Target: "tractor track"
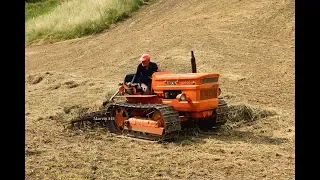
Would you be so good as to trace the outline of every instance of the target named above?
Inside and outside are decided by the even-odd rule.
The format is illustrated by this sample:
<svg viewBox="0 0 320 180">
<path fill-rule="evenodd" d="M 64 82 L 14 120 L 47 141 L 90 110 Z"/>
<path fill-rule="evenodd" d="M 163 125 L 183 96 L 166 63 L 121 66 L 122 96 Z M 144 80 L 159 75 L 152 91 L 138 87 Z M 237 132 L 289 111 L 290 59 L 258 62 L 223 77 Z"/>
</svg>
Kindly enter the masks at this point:
<svg viewBox="0 0 320 180">
<path fill-rule="evenodd" d="M 174 110 L 174 108 L 168 105 L 164 104 L 140 104 L 126 103 L 121 102 L 117 103 L 110 103 L 106 109 L 98 111 L 81 114 L 78 118 L 73 119 L 71 122 L 74 129 L 90 129 L 99 126 L 104 126 L 108 132 L 118 135 L 123 135 L 136 138 L 149 140 L 156 141 L 160 141 L 169 139 L 173 138 L 177 136 L 181 130 L 181 126 L 178 112 Z M 143 132 L 138 132 L 132 131 L 125 129 L 120 130 L 116 125 L 115 119 L 112 113 L 114 109 L 119 108 L 117 107 L 122 107 L 128 109 L 152 110 L 156 110 L 160 111 L 163 116 L 165 124 L 165 128 L 164 135 L 158 136 L 149 133 Z"/>
<path fill-rule="evenodd" d="M 123 102 L 119 102 L 115 103 L 109 103 L 105 109 L 99 111 L 84 113 L 79 116 L 71 121 L 72 127 L 74 129 L 81 129 L 83 130 L 88 129 L 92 129 L 96 127 L 103 127 L 109 132 L 116 135 L 122 135 L 130 137 L 154 141 L 159 141 L 171 139 L 177 137 L 181 131 L 182 128 L 178 113 L 173 107 L 166 104 L 138 104 Z M 165 124 L 165 129 L 164 134 L 160 136 L 152 134 L 145 132 L 141 132 L 125 129 L 120 129 L 117 127 L 113 112 L 118 107 L 124 108 L 129 111 L 130 110 L 154 110 L 158 110 L 163 116 Z M 226 123 L 227 119 L 226 116 L 228 115 L 227 108 L 227 103 L 221 98 L 219 98 L 219 107 L 216 111 L 216 117 L 217 115 L 216 124 L 218 127 Z"/>
</svg>

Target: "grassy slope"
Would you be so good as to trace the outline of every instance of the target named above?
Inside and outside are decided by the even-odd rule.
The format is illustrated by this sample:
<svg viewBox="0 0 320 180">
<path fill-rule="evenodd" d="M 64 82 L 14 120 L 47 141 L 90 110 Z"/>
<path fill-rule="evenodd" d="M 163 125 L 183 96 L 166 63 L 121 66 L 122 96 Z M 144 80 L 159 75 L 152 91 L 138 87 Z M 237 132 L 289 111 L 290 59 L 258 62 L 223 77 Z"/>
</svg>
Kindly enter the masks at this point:
<svg viewBox="0 0 320 180">
<path fill-rule="evenodd" d="M 40 46 L 26 46 L 26 69 L 27 77 L 34 74 L 43 76 L 43 80 L 37 84 L 26 83 L 26 179 L 93 179 L 213 179 L 292 179 L 294 175 L 294 131 L 294 1 L 278 1 L 274 0 L 252 1 L 225 0 L 221 1 L 185 0 L 154 0 L 149 6 L 145 6 L 132 18 L 119 24 L 102 34 L 79 39 Z M 69 131 L 63 127 L 63 120 L 55 118 L 56 114 L 73 105 L 91 106 L 95 101 L 100 99 L 108 92 L 113 93 L 125 73 L 134 71 L 139 55 L 146 52 L 150 53 L 154 61 L 158 62 L 162 68 L 178 72 L 190 72 L 190 50 L 195 50 L 198 72 L 220 72 L 223 94 L 230 104 L 240 103 L 261 108 L 274 110 L 280 115 L 248 123 L 241 123 L 232 129 L 223 129 L 217 133 L 189 136 L 179 141 L 161 144 L 139 142 L 126 139 L 115 138 L 102 131 L 87 132 Z M 74 88 L 70 88 L 71 81 L 77 84 Z"/>
<path fill-rule="evenodd" d="M 27 21 L 33 18 L 35 18 L 42 15 L 49 13 L 51 11 L 58 5 L 59 1 L 60 0 L 46 0 L 42 1 L 38 1 L 34 2 L 26 3 L 25 19 Z"/>
<path fill-rule="evenodd" d="M 53 42 L 67 39 L 71 39 L 102 32 L 112 24 L 117 22 L 129 16 L 132 12 L 137 10 L 144 2 L 143 0 L 72 0 L 62 3 L 55 8 L 57 1 L 51 0 L 35 3 L 28 3 L 27 6 L 26 17 L 28 20 L 26 23 L 26 37 L 27 43 L 32 43 L 40 41 L 49 42 Z M 37 16 L 31 19 L 29 18 L 34 16 Z"/>
</svg>

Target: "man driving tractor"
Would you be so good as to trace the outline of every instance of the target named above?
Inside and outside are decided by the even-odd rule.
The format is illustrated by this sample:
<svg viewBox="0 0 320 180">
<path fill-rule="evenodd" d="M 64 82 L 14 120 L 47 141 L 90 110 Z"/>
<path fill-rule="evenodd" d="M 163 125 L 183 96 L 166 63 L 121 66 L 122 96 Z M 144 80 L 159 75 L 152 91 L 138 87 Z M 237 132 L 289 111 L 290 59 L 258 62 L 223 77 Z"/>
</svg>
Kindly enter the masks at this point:
<svg viewBox="0 0 320 180">
<path fill-rule="evenodd" d="M 143 92 L 143 94 L 151 94 L 151 89 L 152 75 L 154 72 L 158 72 L 158 65 L 155 63 L 150 61 L 151 57 L 147 54 L 143 54 L 140 58 L 141 63 L 138 65 L 137 70 L 130 84 L 137 82 L 139 83 L 141 88 Z"/>
</svg>

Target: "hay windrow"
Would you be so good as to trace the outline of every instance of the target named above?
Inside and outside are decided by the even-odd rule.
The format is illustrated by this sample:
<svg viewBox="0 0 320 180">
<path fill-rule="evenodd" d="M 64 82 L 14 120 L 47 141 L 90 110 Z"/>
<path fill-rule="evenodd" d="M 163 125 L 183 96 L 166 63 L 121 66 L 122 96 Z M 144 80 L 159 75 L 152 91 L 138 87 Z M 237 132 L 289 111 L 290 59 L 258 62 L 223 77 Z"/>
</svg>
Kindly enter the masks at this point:
<svg viewBox="0 0 320 180">
<path fill-rule="evenodd" d="M 232 122 L 239 122 L 241 121 L 250 122 L 254 121 L 271 116 L 277 115 L 278 114 L 274 111 L 252 107 L 249 106 L 244 104 L 240 104 L 238 105 L 230 105 L 227 110 L 228 112 L 227 121 Z"/>
<path fill-rule="evenodd" d="M 32 85 L 35 84 L 36 84 L 42 81 L 43 80 L 43 76 L 37 75 L 29 75 L 27 78 L 27 82 Z"/>
<path fill-rule="evenodd" d="M 63 107 L 63 110 L 57 112 L 53 115 L 50 115 L 47 119 L 54 120 L 59 123 L 61 123 L 64 125 L 70 125 L 71 120 L 75 118 L 80 116 L 80 114 L 93 111 L 91 107 L 85 107 L 78 105 L 70 105 L 72 106 L 67 106 Z"/>
</svg>

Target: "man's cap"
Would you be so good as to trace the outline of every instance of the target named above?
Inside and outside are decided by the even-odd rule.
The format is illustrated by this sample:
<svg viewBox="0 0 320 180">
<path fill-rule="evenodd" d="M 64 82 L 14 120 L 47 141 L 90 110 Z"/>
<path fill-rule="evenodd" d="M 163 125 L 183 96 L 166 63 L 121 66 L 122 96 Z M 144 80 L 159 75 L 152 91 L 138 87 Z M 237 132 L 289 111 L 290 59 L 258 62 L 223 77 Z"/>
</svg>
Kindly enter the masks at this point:
<svg viewBox="0 0 320 180">
<path fill-rule="evenodd" d="M 140 58 L 139 60 L 143 62 L 147 60 L 149 60 L 149 62 L 151 58 L 149 54 L 143 54 Z"/>
</svg>

